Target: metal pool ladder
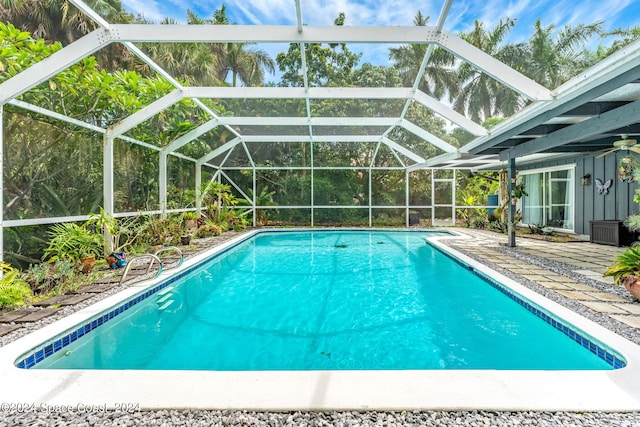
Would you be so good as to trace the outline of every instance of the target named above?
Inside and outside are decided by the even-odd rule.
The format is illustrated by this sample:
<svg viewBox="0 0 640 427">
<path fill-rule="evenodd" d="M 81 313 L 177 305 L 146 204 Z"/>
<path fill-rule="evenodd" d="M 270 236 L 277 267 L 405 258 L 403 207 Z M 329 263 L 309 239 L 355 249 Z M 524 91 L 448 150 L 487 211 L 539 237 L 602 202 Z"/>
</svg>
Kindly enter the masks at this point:
<svg viewBox="0 0 640 427">
<path fill-rule="evenodd" d="M 184 261 L 184 256 L 181 250 L 177 247 L 173 246 L 168 247 L 164 247 L 157 250 L 152 254 L 145 254 L 139 255 L 133 258 L 128 262 L 120 280 L 119 285 L 122 285 L 125 281 L 128 274 L 135 262 L 135 261 L 143 259 L 150 259 L 150 261 L 146 271 L 144 274 L 147 275 L 151 270 L 155 262 L 157 262 L 159 267 L 157 272 L 153 279 L 159 276 L 163 270 L 163 264 L 158 254 L 165 252 L 177 252 L 180 258 L 178 264 L 170 268 L 176 268 L 182 265 Z"/>
</svg>

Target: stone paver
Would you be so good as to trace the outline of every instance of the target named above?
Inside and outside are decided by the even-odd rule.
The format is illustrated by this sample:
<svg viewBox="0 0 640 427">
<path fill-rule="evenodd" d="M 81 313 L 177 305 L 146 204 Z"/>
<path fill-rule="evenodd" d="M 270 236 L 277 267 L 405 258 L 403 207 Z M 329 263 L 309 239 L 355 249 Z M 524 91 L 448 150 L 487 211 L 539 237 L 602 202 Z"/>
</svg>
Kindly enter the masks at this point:
<svg viewBox="0 0 640 427">
<path fill-rule="evenodd" d="M 45 308 L 43 309 L 39 309 L 25 316 L 15 320 L 16 323 L 20 323 L 33 322 L 40 320 L 53 314 L 59 310 L 59 308 Z"/>
<path fill-rule="evenodd" d="M 630 301 L 630 299 L 626 299 L 617 295 L 609 293 L 603 292 L 590 292 L 589 294 L 598 299 L 598 300 L 612 302 L 625 302 Z"/>
<path fill-rule="evenodd" d="M 640 316 L 628 315 L 611 315 L 611 317 L 619 321 L 635 328 L 640 328 Z"/>
<path fill-rule="evenodd" d="M 613 314 L 630 314 L 626 311 L 613 304 L 604 302 L 580 301 L 581 303 L 595 311 L 602 313 Z"/>
<path fill-rule="evenodd" d="M 565 282 L 564 284 L 572 289 L 582 291 L 594 292 L 598 292 L 599 290 L 598 289 L 593 287 L 594 286 L 587 285 L 580 283 L 574 282 L 576 283 L 567 283 Z"/>
<path fill-rule="evenodd" d="M 77 289 L 73 292 L 74 294 L 89 293 L 101 293 L 105 291 L 109 290 L 117 286 L 116 284 L 98 284 L 94 285 L 86 285 L 81 287 Z"/>
<path fill-rule="evenodd" d="M 6 335 L 7 334 L 15 330 L 20 328 L 22 326 L 16 325 L 10 325 L 0 324 L 0 336 Z"/>
<path fill-rule="evenodd" d="M 631 303 L 627 304 L 614 304 L 615 306 L 628 312 L 632 314 L 640 316 L 640 304 L 636 303 Z"/>
<path fill-rule="evenodd" d="M 578 291 L 572 291 L 558 290 L 557 292 L 562 295 L 569 298 L 579 301 L 593 301 L 597 299 L 590 293 L 586 293 Z"/>
<path fill-rule="evenodd" d="M 69 295 L 63 295 L 57 296 L 40 301 L 32 304 L 36 306 L 48 307 L 56 305 L 60 306 L 64 306 L 73 305 L 86 300 L 93 297 L 93 295 L 83 294 L 78 294 L 74 295 L 73 294 Z"/>
<path fill-rule="evenodd" d="M 39 310 L 35 308 L 24 308 L 16 310 L 0 315 L 0 322 L 8 323 L 13 322 L 18 319 L 24 317 L 33 312 Z"/>
<path fill-rule="evenodd" d="M 567 285 L 552 281 L 537 281 L 538 284 L 547 288 L 557 290 L 571 290 L 573 289 L 567 286 Z"/>
</svg>

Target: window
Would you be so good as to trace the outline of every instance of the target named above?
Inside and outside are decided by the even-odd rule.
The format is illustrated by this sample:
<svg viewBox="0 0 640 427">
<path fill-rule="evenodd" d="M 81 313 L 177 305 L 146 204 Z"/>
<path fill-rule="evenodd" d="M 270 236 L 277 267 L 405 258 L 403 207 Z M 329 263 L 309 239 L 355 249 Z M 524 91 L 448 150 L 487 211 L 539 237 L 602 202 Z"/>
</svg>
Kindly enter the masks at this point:
<svg viewBox="0 0 640 427">
<path fill-rule="evenodd" d="M 559 229 L 573 231 L 574 227 L 574 213 L 573 209 L 574 191 L 574 166 L 569 167 L 527 171 L 520 172 L 525 186 L 525 190 L 528 195 L 522 198 L 521 205 L 523 218 L 521 223 L 531 225 L 537 225 Z"/>
</svg>

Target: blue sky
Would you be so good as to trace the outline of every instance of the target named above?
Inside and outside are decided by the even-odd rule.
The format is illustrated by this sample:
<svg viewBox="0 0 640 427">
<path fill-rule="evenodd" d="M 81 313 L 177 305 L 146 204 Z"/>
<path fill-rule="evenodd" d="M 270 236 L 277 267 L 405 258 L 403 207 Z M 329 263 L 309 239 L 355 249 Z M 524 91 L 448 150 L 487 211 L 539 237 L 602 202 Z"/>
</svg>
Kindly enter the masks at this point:
<svg viewBox="0 0 640 427">
<path fill-rule="evenodd" d="M 605 29 L 625 28 L 640 25 L 640 0 L 541 0 L 535 1 L 513 0 L 454 0 L 444 28 L 452 32 L 467 31 L 473 26 L 473 20 L 481 20 L 489 29 L 504 17 L 517 18 L 517 23 L 511 33 L 509 41 L 526 41 L 532 30 L 534 21 L 539 17 L 544 26 L 554 24 L 558 29 L 567 24 L 591 23 L 604 20 Z M 236 24 L 293 25 L 296 21 L 295 0 L 121 0 L 125 8 L 135 14 L 139 13 L 156 22 L 168 16 L 184 23 L 187 8 L 204 18 L 210 18 L 215 10 L 225 3 L 230 21 Z M 436 24 L 444 0 L 333 0 L 301 0 L 302 15 L 305 25 L 332 25 L 339 12 L 346 12 L 346 25 L 412 25 L 412 21 L 418 10 L 431 18 L 429 23 Z M 386 63 L 389 46 L 380 46 L 373 49 L 365 47 L 362 62 Z M 276 52 L 286 50 L 286 47 L 266 46 L 262 48 L 274 56 Z"/>
</svg>

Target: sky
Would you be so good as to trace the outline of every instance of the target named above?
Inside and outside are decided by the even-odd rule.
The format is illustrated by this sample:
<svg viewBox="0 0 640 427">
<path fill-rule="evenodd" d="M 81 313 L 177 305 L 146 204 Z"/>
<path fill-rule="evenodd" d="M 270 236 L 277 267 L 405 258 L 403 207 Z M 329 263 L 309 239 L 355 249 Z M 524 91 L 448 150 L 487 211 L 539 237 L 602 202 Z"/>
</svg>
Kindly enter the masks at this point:
<svg viewBox="0 0 640 427">
<path fill-rule="evenodd" d="M 508 42 L 526 41 L 531 33 L 536 19 L 540 18 L 543 26 L 554 25 L 559 29 L 565 25 L 587 24 L 602 20 L 607 30 L 640 26 L 640 0 L 540 0 L 536 1 L 514 0 L 454 0 L 443 29 L 456 33 L 467 31 L 473 27 L 474 19 L 483 22 L 486 28 L 491 28 L 504 18 L 508 17 L 518 19 L 510 35 Z M 296 25 L 295 0 L 121 0 L 124 7 L 131 12 L 157 22 L 168 16 L 185 23 L 186 10 L 190 9 L 203 18 L 211 18 L 215 10 L 225 4 L 230 23 L 249 25 Z M 303 20 L 306 25 L 331 25 L 341 11 L 346 15 L 345 25 L 413 25 L 413 19 L 419 9 L 424 16 L 430 16 L 429 24 L 435 25 L 445 0 L 300 0 Z M 374 49 L 368 46 L 364 48 L 361 63 L 370 62 L 379 65 L 388 64 L 388 46 L 379 46 Z M 277 52 L 286 50 L 286 46 L 267 46 L 262 48 L 274 57 Z M 604 39 L 603 45 L 611 43 Z M 354 52 L 359 49 L 349 46 Z M 594 39 L 593 44 L 597 45 L 598 41 Z"/>
</svg>

